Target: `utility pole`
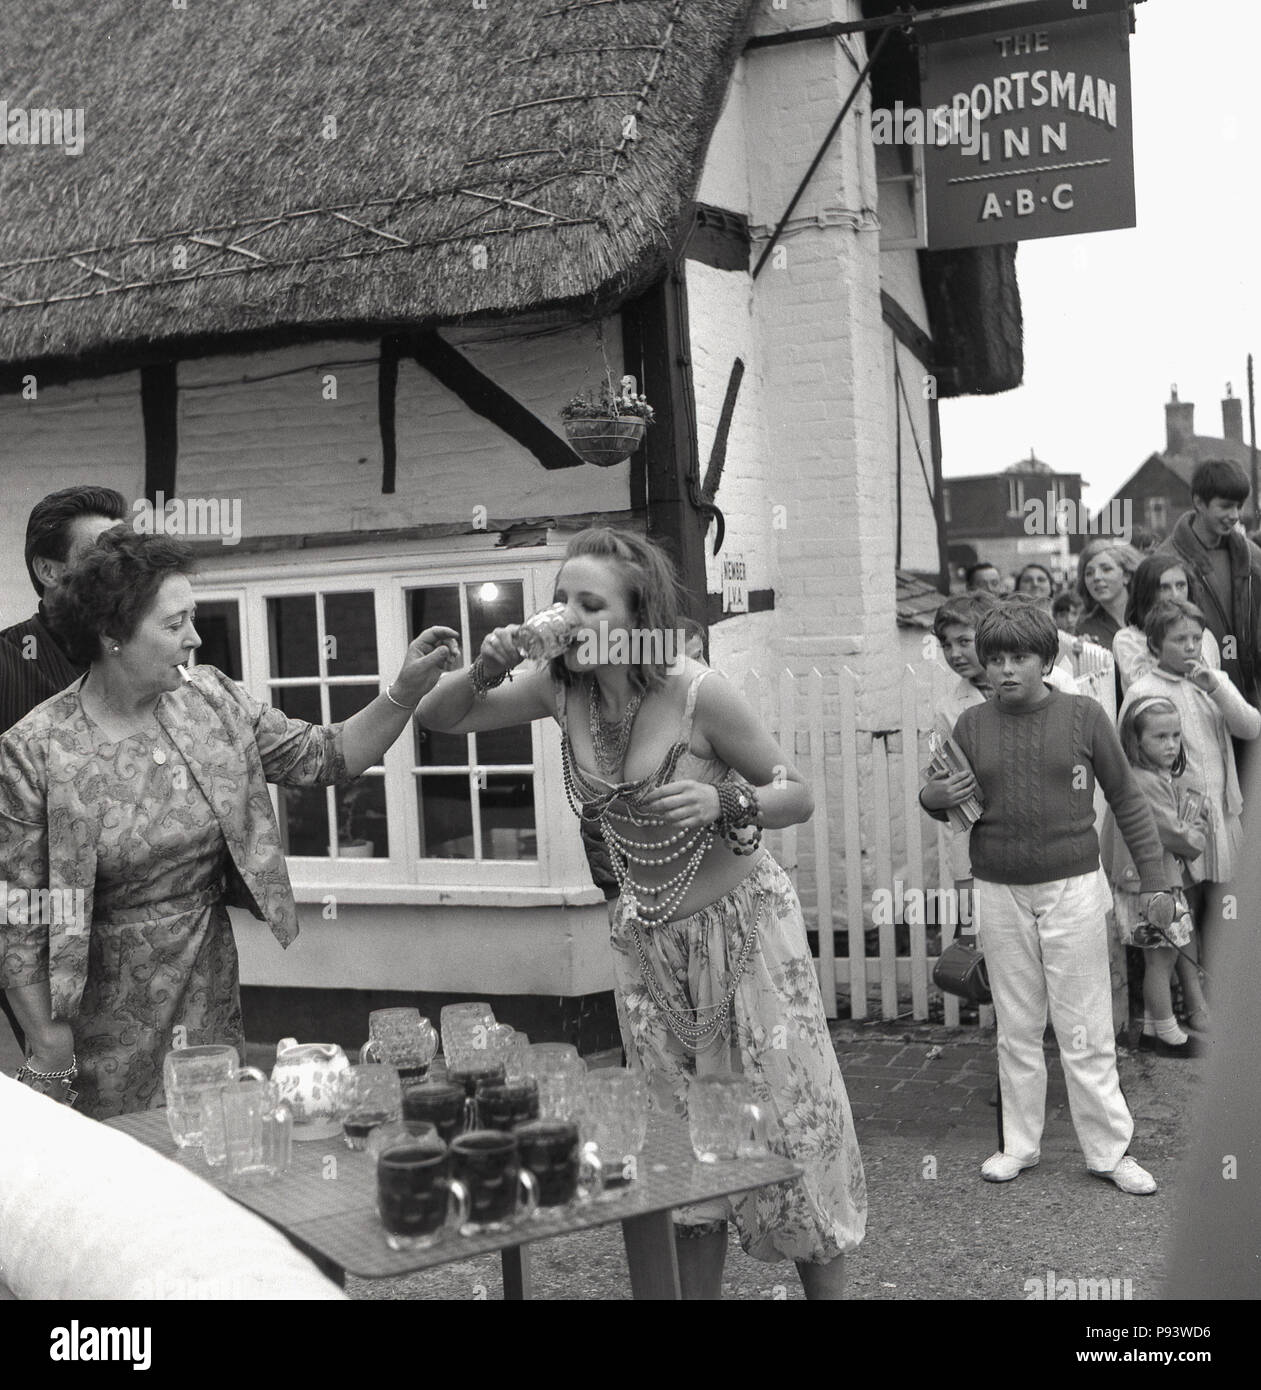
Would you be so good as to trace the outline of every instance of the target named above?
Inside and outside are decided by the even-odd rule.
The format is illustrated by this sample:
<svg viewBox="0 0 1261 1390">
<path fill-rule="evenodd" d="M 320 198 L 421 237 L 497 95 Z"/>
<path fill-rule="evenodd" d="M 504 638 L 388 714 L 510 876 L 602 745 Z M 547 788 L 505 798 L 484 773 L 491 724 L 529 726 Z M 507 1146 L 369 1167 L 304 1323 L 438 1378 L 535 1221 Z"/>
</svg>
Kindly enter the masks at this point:
<svg viewBox="0 0 1261 1390">
<path fill-rule="evenodd" d="M 1247 358 L 1247 379 L 1250 443 L 1250 478 L 1252 493 L 1252 504 L 1254 528 L 1261 526 L 1261 500 L 1258 496 L 1258 459 L 1256 429 L 1253 358 L 1250 352 Z"/>
</svg>

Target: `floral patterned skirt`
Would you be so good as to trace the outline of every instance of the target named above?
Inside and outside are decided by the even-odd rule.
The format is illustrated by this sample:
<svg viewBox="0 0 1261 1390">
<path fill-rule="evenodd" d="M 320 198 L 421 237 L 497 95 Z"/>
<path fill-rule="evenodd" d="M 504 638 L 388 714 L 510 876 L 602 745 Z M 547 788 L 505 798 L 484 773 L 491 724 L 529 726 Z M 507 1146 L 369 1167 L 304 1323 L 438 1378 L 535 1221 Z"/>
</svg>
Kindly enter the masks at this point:
<svg viewBox="0 0 1261 1390">
<path fill-rule="evenodd" d="M 77 1110 L 98 1120 L 164 1105 L 163 1061 L 171 1047 L 226 1043 L 242 1049 L 243 1035 L 236 947 L 227 913 L 218 900 L 223 889 L 218 887 L 132 910 L 113 909 L 92 923 L 87 984 L 78 1016 L 72 1022 L 80 1074 Z"/>
<path fill-rule="evenodd" d="M 703 1224 L 731 1213 L 745 1251 L 760 1260 L 824 1263 L 860 1244 L 866 1224 L 865 1180 L 846 1090 L 830 1037 L 797 895 L 780 866 L 764 850 L 748 877 L 716 902 L 684 918 L 638 931 L 661 998 L 674 1010 L 688 1011 L 720 1005 L 730 988 L 731 973 L 754 922 L 762 921 L 757 941 L 736 989 L 726 1031 L 697 1054 L 676 1039 L 645 985 L 634 933 L 620 899 L 611 910 L 611 931 L 620 1018 L 628 1062 L 645 1073 L 656 1109 L 685 1116 L 689 1078 L 695 1074 L 742 1072 L 749 1078 L 756 1100 L 766 1114 L 771 1149 L 803 1166 L 804 1177 L 711 1204 L 678 1209 L 675 1220 L 684 1225 Z"/>
</svg>

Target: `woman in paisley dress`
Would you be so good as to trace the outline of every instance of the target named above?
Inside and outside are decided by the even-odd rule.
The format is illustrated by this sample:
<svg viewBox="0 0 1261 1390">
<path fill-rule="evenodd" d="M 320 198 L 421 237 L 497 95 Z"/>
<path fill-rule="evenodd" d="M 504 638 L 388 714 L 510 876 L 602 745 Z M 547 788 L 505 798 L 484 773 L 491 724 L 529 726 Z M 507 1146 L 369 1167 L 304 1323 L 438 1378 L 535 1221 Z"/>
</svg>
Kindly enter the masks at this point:
<svg viewBox="0 0 1261 1390">
<path fill-rule="evenodd" d="M 764 847 L 739 854 L 718 827 L 722 810 L 751 786 L 766 827 L 800 824 L 813 814 L 811 792 L 749 707 L 717 673 L 682 655 L 666 664 L 663 636 L 679 629 L 677 581 L 662 550 L 631 532 L 599 527 L 571 539 L 554 596 L 577 612 L 581 627 L 561 657 L 501 685 L 520 658 L 511 626 L 488 635 L 472 668 L 444 676 L 417 711 L 422 724 L 448 732 L 489 730 L 549 717 L 561 725 L 567 788 L 575 812 L 597 818 L 621 891 L 611 913 L 611 939 L 620 1021 L 629 1062 L 645 1071 L 657 1108 L 685 1116 L 691 1078 L 710 1073 L 743 1072 L 767 1115 L 772 1148 L 802 1165 L 803 1178 L 675 1214 L 680 1276 L 684 1297 L 719 1298 L 729 1214 L 748 1253 L 761 1260 L 795 1260 L 807 1298 L 841 1298 L 845 1256 L 864 1236 L 866 1213 L 864 1176 L 846 1092 L 829 1034 L 800 906 L 789 880 Z M 636 651 L 631 634 L 661 634 L 663 651 Z M 747 850 L 751 826 L 736 832 Z"/>
<path fill-rule="evenodd" d="M 393 685 L 350 719 L 328 726 L 309 725 L 257 701 L 215 667 L 187 665 L 200 642 L 195 626 L 192 551 L 180 542 L 119 527 L 104 532 L 55 595 L 57 627 L 89 670 L 80 680 L 39 706 L 0 738 L 0 880 L 7 882 L 10 909 L 23 899 L 33 906 L 0 922 L 0 981 L 27 1035 L 28 1058 L 19 1078 L 60 1099 L 72 1099 L 84 1113 L 101 1118 L 161 1105 L 163 1055 L 174 1046 L 243 1042 L 237 955 L 225 904 L 250 908 L 286 947 L 298 932 L 297 914 L 266 782 L 308 787 L 346 783 L 376 763 L 407 725 L 417 702 L 458 658 L 457 633 L 431 627 L 412 643 Z"/>
</svg>

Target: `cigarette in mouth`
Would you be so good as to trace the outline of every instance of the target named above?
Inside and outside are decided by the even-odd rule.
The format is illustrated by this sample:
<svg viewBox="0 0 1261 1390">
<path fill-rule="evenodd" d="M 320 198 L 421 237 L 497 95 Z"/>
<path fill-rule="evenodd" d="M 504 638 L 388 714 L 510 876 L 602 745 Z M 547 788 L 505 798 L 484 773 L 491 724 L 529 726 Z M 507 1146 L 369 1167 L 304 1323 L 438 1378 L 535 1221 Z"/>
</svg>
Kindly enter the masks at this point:
<svg viewBox="0 0 1261 1390">
<path fill-rule="evenodd" d="M 186 665 L 181 664 L 176 668 L 180 670 L 182 680 L 186 683 L 192 683 L 192 678 L 189 670 Z"/>
</svg>

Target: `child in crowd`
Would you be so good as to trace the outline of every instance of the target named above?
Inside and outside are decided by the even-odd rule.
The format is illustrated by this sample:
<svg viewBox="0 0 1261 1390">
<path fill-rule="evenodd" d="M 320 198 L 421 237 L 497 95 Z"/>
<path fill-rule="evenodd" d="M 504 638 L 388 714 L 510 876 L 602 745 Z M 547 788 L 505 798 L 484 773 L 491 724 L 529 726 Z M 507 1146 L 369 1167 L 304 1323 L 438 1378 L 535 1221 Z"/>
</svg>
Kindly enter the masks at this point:
<svg viewBox="0 0 1261 1390">
<path fill-rule="evenodd" d="M 1043 1042 L 1048 1006 L 1060 1049 L 1074 1125 L 1089 1170 L 1131 1195 L 1155 1192 L 1157 1183 L 1128 1153 L 1134 1123 L 1119 1086 L 1112 1016 L 1106 915 L 1112 903 L 1100 870 L 1093 797 L 1097 777 L 1139 871 L 1140 910 L 1166 885 L 1157 826 L 1103 708 L 1096 700 L 1046 686 L 1058 652 L 1058 633 L 1050 617 L 1030 606 L 1004 602 L 984 615 L 976 629 L 975 648 L 996 697 L 961 712 L 953 734 L 972 771 L 929 780 L 919 796 L 929 814 L 943 820 L 947 810 L 978 791 L 986 809 L 971 830 L 970 855 L 976 886 L 978 924 L 997 1016 L 1000 1084 L 1003 1107 L 1003 1148 L 985 1161 L 980 1172 L 987 1181 L 1006 1182 L 1038 1162 L 1045 1115 L 1046 1072 Z"/>
<path fill-rule="evenodd" d="M 1137 700 L 1157 694 L 1168 699 L 1179 712 L 1188 779 L 1204 789 L 1207 813 L 1202 876 L 1207 887 L 1228 882 L 1233 876 L 1242 839 L 1241 816 L 1243 804 L 1231 737 L 1252 741 L 1261 735 L 1261 714 L 1248 703 L 1224 670 L 1214 670 L 1203 660 L 1202 641 L 1206 625 L 1202 610 L 1185 600 L 1170 599 L 1157 602 L 1148 614 L 1145 628 L 1148 646 L 1157 663 L 1154 670 L 1136 678 L 1130 686 L 1121 709 L 1121 718 Z M 1191 1018 L 1192 1027 L 1207 1026 L 1207 1018 Z M 1204 916 L 1194 894 L 1195 915 L 1203 922 Z"/>
<path fill-rule="evenodd" d="M 1138 872 L 1118 834 L 1110 811 L 1105 821 L 1100 844 L 1113 886 L 1116 920 L 1123 943 L 1143 947 L 1143 990 L 1146 1015 L 1142 1046 L 1173 1057 L 1199 1056 L 1199 1044 L 1180 1029 L 1172 1010 L 1171 979 L 1180 948 L 1189 950 L 1194 945 L 1194 922 L 1183 891 L 1199 878 L 1198 862 L 1205 848 L 1206 807 L 1199 789 L 1174 787 L 1186 769 L 1186 753 L 1182 743 L 1181 720 L 1176 707 L 1164 696 L 1144 696 L 1131 703 L 1121 721 L 1121 743 L 1155 819 L 1164 854 L 1164 877 L 1170 884 L 1177 885 L 1175 918 L 1163 935 L 1154 931 L 1139 912 Z M 1185 1003 L 1192 1016 L 1206 1013 L 1197 971 L 1191 961 L 1182 977 Z"/>
<path fill-rule="evenodd" d="M 1056 626 L 1061 632 L 1074 634 L 1079 616 L 1083 610 L 1083 606 L 1076 593 L 1071 590 L 1065 590 L 1054 597 L 1051 604 L 1051 613 Z"/>
<path fill-rule="evenodd" d="M 1124 626 L 1115 635 L 1112 648 L 1118 677 L 1123 693 L 1140 676 L 1149 672 L 1158 664 L 1146 640 L 1146 620 L 1153 606 L 1163 599 L 1175 598 L 1199 603 L 1188 564 L 1165 556 L 1147 556 L 1136 570 L 1129 587 Z M 1219 647 L 1211 631 L 1206 629 L 1203 635 L 1203 659 L 1208 666 L 1218 670 L 1221 666 Z"/>
<path fill-rule="evenodd" d="M 982 617 L 1001 602 L 991 594 L 981 591 L 951 598 L 938 609 L 934 619 L 933 630 L 946 664 L 959 678 L 934 705 L 934 727 L 943 737 L 952 735 L 956 723 L 963 710 L 993 697 L 993 689 L 976 653 L 975 642 L 976 629 Z M 958 832 L 947 826 L 946 834 L 952 874 L 960 903 L 969 901 L 964 892 L 973 885 L 968 851 L 969 831 Z M 1074 694 L 1076 688 L 1071 676 L 1062 666 L 1056 665 L 1045 679 L 1054 686 Z"/>
</svg>

